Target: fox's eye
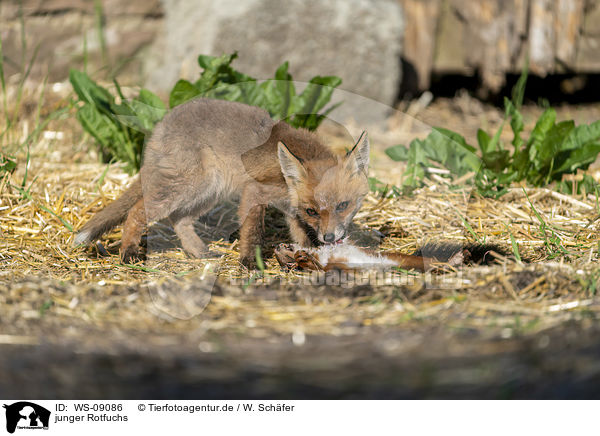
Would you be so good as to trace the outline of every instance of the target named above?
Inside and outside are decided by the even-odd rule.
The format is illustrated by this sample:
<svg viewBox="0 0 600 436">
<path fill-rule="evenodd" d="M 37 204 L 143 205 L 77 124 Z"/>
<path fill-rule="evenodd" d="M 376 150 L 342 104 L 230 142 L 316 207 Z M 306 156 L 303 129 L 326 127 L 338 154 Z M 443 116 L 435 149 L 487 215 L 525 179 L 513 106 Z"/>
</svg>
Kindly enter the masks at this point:
<svg viewBox="0 0 600 436">
<path fill-rule="evenodd" d="M 339 203 L 336 208 L 337 211 L 339 212 L 343 211 L 347 208 L 349 203 L 348 201 L 344 201 L 344 202 Z"/>
<path fill-rule="evenodd" d="M 308 208 L 307 207 L 306 212 L 309 216 L 317 216 L 318 214 L 316 210 L 312 208 Z"/>
</svg>

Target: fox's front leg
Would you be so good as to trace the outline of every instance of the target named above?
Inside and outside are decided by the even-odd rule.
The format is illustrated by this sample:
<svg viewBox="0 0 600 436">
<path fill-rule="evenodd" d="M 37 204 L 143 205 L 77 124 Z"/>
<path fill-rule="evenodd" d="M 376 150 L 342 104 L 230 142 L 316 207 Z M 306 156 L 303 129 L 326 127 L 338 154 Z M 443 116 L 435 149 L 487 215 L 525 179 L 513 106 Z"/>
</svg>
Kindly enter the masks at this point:
<svg viewBox="0 0 600 436">
<path fill-rule="evenodd" d="M 315 245 L 302 224 L 297 218 L 288 216 L 286 219 L 288 224 L 291 239 L 295 243 L 301 247 L 311 247 L 315 246 Z"/>
<path fill-rule="evenodd" d="M 245 266 L 250 269 L 256 268 L 256 246 L 262 247 L 264 232 L 264 218 L 266 205 L 264 203 L 264 199 L 260 187 L 253 185 L 248 185 L 244 190 L 240 202 L 238 213 L 239 219 L 241 224 L 239 245 L 240 249 L 240 262 Z"/>
</svg>

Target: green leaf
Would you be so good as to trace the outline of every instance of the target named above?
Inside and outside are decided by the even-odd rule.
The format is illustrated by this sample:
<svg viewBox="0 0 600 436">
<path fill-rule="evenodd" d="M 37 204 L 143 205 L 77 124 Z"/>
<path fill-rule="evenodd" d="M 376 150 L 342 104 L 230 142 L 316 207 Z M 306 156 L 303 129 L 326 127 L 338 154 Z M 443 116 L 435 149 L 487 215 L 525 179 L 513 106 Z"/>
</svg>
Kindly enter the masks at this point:
<svg viewBox="0 0 600 436">
<path fill-rule="evenodd" d="M 591 142 L 596 142 L 600 141 L 600 120 L 587 125 L 580 125 L 574 128 L 565 139 L 560 149 L 564 151 L 566 150 L 577 149 Z"/>
<path fill-rule="evenodd" d="M 14 159 L 7 156 L 1 153 L 0 154 L 0 175 L 1 175 L 5 173 L 11 173 L 16 169 L 17 165 L 17 164 Z"/>
<path fill-rule="evenodd" d="M 482 159 L 485 167 L 491 170 L 496 173 L 501 174 L 504 170 L 509 165 L 510 155 L 509 150 L 501 150 L 497 151 L 495 150 L 489 152 L 484 155 Z"/>
<path fill-rule="evenodd" d="M 399 144 L 398 145 L 392 146 L 385 149 L 385 153 L 394 161 L 407 161 L 408 159 L 409 149 L 403 145 Z"/>
<path fill-rule="evenodd" d="M 294 126 L 314 130 L 332 110 L 338 107 L 341 102 L 324 108 L 330 101 L 334 88 L 341 83 L 341 79 L 334 77 L 314 77 L 301 95 L 297 96 L 291 75 L 288 71 L 289 65 L 286 61 L 276 70 L 274 79 L 259 84 L 255 79 L 234 69 L 231 64 L 237 57 L 237 53 L 218 56 L 199 55 L 198 62 L 203 70 L 196 82 L 179 80 L 169 94 L 169 107 L 173 108 L 196 97 L 214 98 L 240 102 L 264 108 L 275 118 L 286 119 Z M 122 102 L 118 105 L 114 96 L 106 89 L 98 85 L 84 72 L 71 70 L 69 77 L 80 104 L 77 113 L 77 118 L 81 125 L 96 141 L 105 161 L 117 160 L 126 162 L 129 172 L 139 169 L 145 133 L 150 132 L 163 117 L 167 109 L 158 96 L 146 89 L 142 89 L 137 97 L 130 100 L 125 99 L 116 79 L 114 83 L 116 92 Z"/>
<path fill-rule="evenodd" d="M 318 125 L 319 121 L 318 112 L 329 102 L 336 87 L 340 85 L 342 81 L 339 77 L 331 76 L 322 77 L 317 76 L 312 78 L 302 93 L 299 95 L 294 104 L 295 112 L 294 120 L 294 125 L 301 126 L 314 130 Z"/>
<path fill-rule="evenodd" d="M 414 188 L 421 185 L 421 181 L 425 175 L 424 164 L 426 164 L 427 160 L 422 141 L 417 138 L 410 143 L 408 155 L 407 166 L 404 172 L 402 186 Z"/>
<path fill-rule="evenodd" d="M 535 161 L 542 147 L 544 139 L 550 130 L 554 125 L 556 118 L 556 113 L 554 109 L 548 108 L 539 118 L 532 132 L 528 142 L 529 154 L 529 158 L 531 161 Z"/>
<path fill-rule="evenodd" d="M 512 103 L 518 111 L 521 107 L 523 102 L 526 84 L 527 83 L 529 64 L 529 59 L 527 58 L 519 78 L 512 90 Z"/>
<path fill-rule="evenodd" d="M 600 184 L 592 177 L 587 174 L 583 174 L 583 180 L 576 182 L 569 180 L 562 181 L 557 184 L 557 191 L 570 195 L 574 193 L 577 195 L 592 193 L 596 193 L 600 188 Z M 575 188 L 573 185 L 575 182 Z"/>
<path fill-rule="evenodd" d="M 85 102 L 96 106 L 100 109 L 107 111 L 109 110 L 110 105 L 114 103 L 114 97 L 104 88 L 98 85 L 86 74 L 77 70 L 71 69 L 69 73 L 69 78 L 74 90 L 80 99 Z"/>
<path fill-rule="evenodd" d="M 438 132 L 448 138 L 455 143 L 459 145 L 466 150 L 472 153 L 475 153 L 476 149 L 473 147 L 467 144 L 465 138 L 459 134 L 448 129 L 443 128 L 439 127 L 434 127 L 433 130 Z"/>
<path fill-rule="evenodd" d="M 488 146 L 490 150 L 498 150 L 498 151 L 503 149 L 502 145 L 500 141 L 500 137 L 503 130 L 504 129 L 505 121 L 503 121 L 499 128 L 497 130 L 494 136 L 491 140 Z"/>
<path fill-rule="evenodd" d="M 143 132 L 149 132 L 153 129 L 157 122 L 162 119 L 166 112 L 166 107 L 160 98 L 146 89 L 142 89 L 138 97 L 128 102 L 127 105 L 131 112 L 131 116 L 127 117 L 124 121 L 126 124 Z"/>
<path fill-rule="evenodd" d="M 76 116 L 83 128 L 91 135 L 105 148 L 109 148 L 111 145 L 111 141 L 117 137 L 119 133 L 119 131 L 109 117 L 100 112 L 93 104 L 87 103 L 78 109 Z"/>
<path fill-rule="evenodd" d="M 175 85 L 171 91 L 169 98 L 169 106 L 172 108 L 201 95 L 201 91 L 193 84 L 186 80 L 180 79 Z"/>
<path fill-rule="evenodd" d="M 470 171 L 478 171 L 481 166 L 481 159 L 475 153 L 475 148 L 467 144 L 464 138 L 460 135 L 449 130 L 436 127 L 433 131 L 426 139 L 424 144 L 428 151 L 428 156 L 432 159 L 440 163 L 454 174 L 460 176 L 465 174 Z"/>
<path fill-rule="evenodd" d="M 292 76 L 288 73 L 288 62 L 286 61 L 278 68 L 275 74 L 275 80 L 270 82 L 273 86 L 273 90 L 277 95 L 277 101 L 274 105 L 278 113 L 277 114 L 278 119 L 285 119 L 288 117 L 292 99 L 295 94 L 295 88 L 292 80 Z M 269 101 L 268 97 L 266 101 Z"/>
<path fill-rule="evenodd" d="M 514 146 L 515 151 L 515 155 L 521 151 L 521 147 L 524 143 L 520 136 L 524 129 L 524 124 L 522 115 L 515 105 L 509 100 L 505 97 L 504 101 L 505 107 L 505 116 L 510 119 L 510 124 L 513 135 L 512 145 Z"/>
<path fill-rule="evenodd" d="M 553 125 L 546 133 L 540 144 L 536 154 L 536 158 L 533 162 L 536 169 L 539 169 L 549 165 L 552 160 L 556 157 L 557 153 L 561 150 L 561 146 L 567 136 L 574 127 L 574 122 L 570 120 L 568 121 L 564 121 Z"/>
<path fill-rule="evenodd" d="M 491 139 L 489 135 L 484 131 L 482 129 L 478 129 L 477 134 L 477 138 L 479 147 L 483 155 L 490 151 L 489 145 Z"/>
<path fill-rule="evenodd" d="M 233 60 L 237 58 L 237 51 L 232 54 L 216 57 L 201 55 L 198 59 L 199 65 L 205 69 L 198 80 L 194 84 L 202 96 L 239 101 L 239 97 L 234 99 L 231 94 L 236 94 L 241 95 L 241 88 L 222 86 L 228 84 L 236 84 L 250 81 L 255 82 L 253 78 L 237 71 L 230 66 Z"/>
<path fill-rule="evenodd" d="M 555 176 L 565 173 L 575 173 L 579 169 L 587 169 L 588 166 L 595 161 L 600 151 L 600 142 L 598 143 L 594 143 L 588 144 L 580 148 L 570 151 L 567 155 L 559 156 L 557 160 L 561 161 L 560 165 L 555 168 L 551 173 Z"/>
</svg>

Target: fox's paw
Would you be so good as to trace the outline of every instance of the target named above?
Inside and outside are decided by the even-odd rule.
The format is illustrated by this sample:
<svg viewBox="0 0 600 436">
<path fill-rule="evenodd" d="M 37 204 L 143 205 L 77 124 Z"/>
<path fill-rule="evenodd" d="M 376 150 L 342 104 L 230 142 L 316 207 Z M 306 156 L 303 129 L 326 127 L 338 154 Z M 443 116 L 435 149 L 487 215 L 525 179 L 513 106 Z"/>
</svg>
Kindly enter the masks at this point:
<svg viewBox="0 0 600 436">
<path fill-rule="evenodd" d="M 121 252 L 121 259 L 122 263 L 127 264 L 132 264 L 144 260 L 145 256 L 144 255 L 138 246 L 131 245 L 123 248 Z"/>
<path fill-rule="evenodd" d="M 257 269 L 257 265 L 255 256 L 245 255 L 247 256 L 240 256 L 240 263 L 249 270 L 255 270 Z"/>
<path fill-rule="evenodd" d="M 295 261 L 294 252 L 293 246 L 290 244 L 280 243 L 274 251 L 274 254 L 278 262 L 283 269 L 289 270 L 293 269 L 297 266 Z"/>
</svg>

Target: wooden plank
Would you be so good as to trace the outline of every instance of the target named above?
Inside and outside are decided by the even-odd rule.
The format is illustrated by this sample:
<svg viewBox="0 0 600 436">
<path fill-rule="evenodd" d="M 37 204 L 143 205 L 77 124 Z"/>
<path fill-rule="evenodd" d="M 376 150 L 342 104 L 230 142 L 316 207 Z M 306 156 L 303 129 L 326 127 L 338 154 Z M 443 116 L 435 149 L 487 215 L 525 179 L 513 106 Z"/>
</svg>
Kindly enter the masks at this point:
<svg viewBox="0 0 600 436">
<path fill-rule="evenodd" d="M 429 87 L 434 55 L 435 45 L 435 38 L 440 7 L 440 0 L 402 0 L 401 3 L 404 9 L 405 21 L 405 30 L 403 51 L 405 60 L 409 62 L 417 72 L 419 88 L 423 90 Z"/>
<path fill-rule="evenodd" d="M 555 11 L 555 54 L 556 64 L 555 71 L 568 70 L 573 69 L 576 59 L 579 32 L 583 25 L 584 9 L 584 0 L 556 0 Z"/>
<path fill-rule="evenodd" d="M 530 69 L 533 73 L 544 77 L 548 72 L 553 71 L 554 63 L 554 43 L 555 39 L 554 22 L 554 0 L 531 0 L 531 4 L 530 8 L 531 12 L 529 27 L 529 43 Z"/>
</svg>

